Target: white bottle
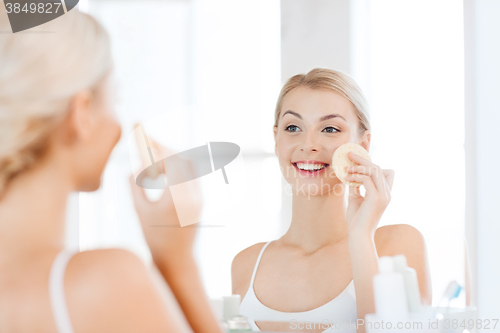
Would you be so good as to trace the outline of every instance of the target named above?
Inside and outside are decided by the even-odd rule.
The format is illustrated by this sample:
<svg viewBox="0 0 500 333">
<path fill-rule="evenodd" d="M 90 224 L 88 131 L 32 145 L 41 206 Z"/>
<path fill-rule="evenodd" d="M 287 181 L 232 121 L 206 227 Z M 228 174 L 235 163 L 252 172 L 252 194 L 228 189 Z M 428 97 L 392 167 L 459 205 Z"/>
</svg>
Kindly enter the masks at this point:
<svg viewBox="0 0 500 333">
<path fill-rule="evenodd" d="M 239 311 L 240 303 L 241 296 L 238 294 L 234 294 L 230 296 L 224 296 L 223 299 L 224 318 L 227 324 L 229 332 L 234 332 L 253 331 L 250 324 L 245 316 L 240 315 Z"/>
<path fill-rule="evenodd" d="M 422 311 L 422 306 L 420 294 L 417 277 L 415 269 L 407 266 L 407 261 L 405 256 L 403 254 L 399 255 L 393 256 L 393 259 L 396 271 L 400 272 L 403 276 L 408 304 L 408 308 L 409 312 L 413 313 Z"/>
<path fill-rule="evenodd" d="M 219 322 L 219 324 L 221 328 L 224 333 L 228 333 L 229 331 L 228 325 L 224 319 L 224 302 L 222 298 L 211 298 L 210 301 L 213 311 Z"/>
<path fill-rule="evenodd" d="M 373 277 L 373 284 L 375 307 L 377 317 L 396 321 L 409 319 L 408 308 L 404 282 L 402 274 L 398 272 L 396 272 L 392 258 L 388 256 L 379 257 L 378 267 L 380 272 Z"/>
<path fill-rule="evenodd" d="M 225 320 L 227 320 L 239 315 L 239 311 L 241 296 L 238 294 L 232 294 L 234 295 L 227 296 L 223 296 L 223 316 Z"/>
</svg>

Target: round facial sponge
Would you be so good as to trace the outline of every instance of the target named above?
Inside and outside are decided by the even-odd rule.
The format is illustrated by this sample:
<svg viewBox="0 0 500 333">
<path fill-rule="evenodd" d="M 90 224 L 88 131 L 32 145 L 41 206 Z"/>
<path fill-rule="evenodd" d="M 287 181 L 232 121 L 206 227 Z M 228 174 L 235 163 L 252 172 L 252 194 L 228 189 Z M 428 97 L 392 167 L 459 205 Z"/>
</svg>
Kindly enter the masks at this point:
<svg viewBox="0 0 500 333">
<path fill-rule="evenodd" d="M 351 151 L 356 154 L 371 161 L 371 159 L 367 151 L 361 146 L 355 143 L 346 143 L 337 148 L 333 155 L 332 162 L 332 167 L 337 177 L 344 183 L 350 186 L 359 186 L 363 183 L 355 182 L 346 182 L 345 178 L 348 173 L 346 168 L 349 166 L 359 165 L 349 159 L 348 154 Z"/>
</svg>

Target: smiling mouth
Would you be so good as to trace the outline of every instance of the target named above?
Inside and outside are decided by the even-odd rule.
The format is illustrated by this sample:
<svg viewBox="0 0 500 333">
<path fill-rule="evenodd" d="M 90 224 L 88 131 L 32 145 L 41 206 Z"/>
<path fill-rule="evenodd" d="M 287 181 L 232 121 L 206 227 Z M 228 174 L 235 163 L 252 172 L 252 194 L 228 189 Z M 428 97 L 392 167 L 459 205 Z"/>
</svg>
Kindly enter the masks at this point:
<svg viewBox="0 0 500 333">
<path fill-rule="evenodd" d="M 322 163 L 304 163 L 299 162 L 295 163 L 292 163 L 295 167 L 301 171 L 310 173 L 314 173 L 322 170 L 328 167 L 329 165 L 330 164 Z"/>
</svg>

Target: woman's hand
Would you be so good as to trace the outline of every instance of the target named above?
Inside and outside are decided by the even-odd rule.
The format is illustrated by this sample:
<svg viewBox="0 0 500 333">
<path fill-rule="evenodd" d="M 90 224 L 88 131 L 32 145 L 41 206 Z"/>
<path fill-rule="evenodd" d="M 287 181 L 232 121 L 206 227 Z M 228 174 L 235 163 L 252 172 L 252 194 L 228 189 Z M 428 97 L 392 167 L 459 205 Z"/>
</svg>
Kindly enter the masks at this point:
<svg viewBox="0 0 500 333">
<path fill-rule="evenodd" d="M 168 186 L 159 201 L 152 202 L 147 198 L 143 188 L 136 185 L 134 177 L 130 175 L 130 184 L 132 189 L 134 202 L 149 247 L 155 263 L 174 295 L 194 333 L 222 333 L 221 327 L 211 308 L 209 299 L 204 289 L 192 250 L 198 224 L 190 224 L 181 227 L 170 188 Z M 186 216 L 182 216 L 184 224 L 197 221 L 201 213 L 202 205 L 199 183 L 195 179 L 183 184 L 177 184 L 174 192 L 176 202 L 183 201 L 183 206 L 190 207 L 188 221 L 184 220 Z M 169 178 L 184 173 L 190 173 L 181 179 L 193 179 L 195 174 L 191 161 L 181 160 L 177 163 L 168 163 L 170 169 L 165 171 L 165 166 L 162 162 L 163 172 L 160 176 Z M 177 155 L 172 151 L 159 145 L 149 138 L 150 143 L 156 160 Z"/>
<path fill-rule="evenodd" d="M 349 233 L 356 232 L 361 232 L 368 233 L 373 236 L 382 215 L 391 200 L 391 191 L 394 179 L 394 171 L 390 169 L 382 169 L 370 161 L 352 152 L 347 155 L 353 161 L 359 165 L 346 167 L 349 174 L 345 177 L 346 181 L 356 181 L 362 183 L 366 191 L 364 198 L 360 193 L 359 187 L 349 186 L 349 198 L 347 212 L 346 216 Z"/>
<path fill-rule="evenodd" d="M 197 224 L 191 224 L 182 227 L 179 220 L 170 188 L 167 186 L 161 198 L 157 201 L 152 201 L 148 199 L 143 188 L 139 187 L 135 182 L 134 177 L 131 175 L 129 179 L 133 195 L 134 205 L 139 217 L 144 234 L 152 255 L 153 260 L 160 269 L 179 263 L 192 256 L 192 250 L 197 228 Z M 190 182 L 190 187 L 186 186 L 181 188 L 177 188 L 175 194 L 177 198 L 181 198 L 185 201 L 182 205 L 187 205 L 191 207 L 190 211 L 191 219 L 195 219 L 199 217 L 202 209 L 201 194 L 199 186 L 196 180 Z M 156 156 L 170 156 L 174 153 L 150 139 L 152 147 L 159 152 Z M 165 171 L 169 177 L 181 172 L 192 172 L 192 168 L 189 170 L 185 168 L 186 162 L 182 162 L 183 167 L 175 170 L 164 170 L 160 177 L 165 177 Z M 183 192 L 179 191 L 183 188 Z"/>
</svg>

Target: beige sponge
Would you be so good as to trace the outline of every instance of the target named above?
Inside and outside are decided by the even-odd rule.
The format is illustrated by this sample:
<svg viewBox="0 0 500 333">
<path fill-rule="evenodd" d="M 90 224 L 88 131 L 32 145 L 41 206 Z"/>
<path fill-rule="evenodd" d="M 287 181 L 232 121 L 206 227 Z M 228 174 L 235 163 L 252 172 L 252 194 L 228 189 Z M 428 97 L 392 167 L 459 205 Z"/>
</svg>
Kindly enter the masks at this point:
<svg viewBox="0 0 500 333">
<path fill-rule="evenodd" d="M 356 154 L 371 161 L 371 159 L 367 151 L 361 146 L 355 143 L 346 143 L 337 148 L 333 155 L 332 162 L 332 167 L 336 175 L 342 182 L 351 186 L 359 186 L 363 183 L 355 182 L 348 182 L 344 179 L 348 173 L 346 168 L 349 166 L 359 165 L 349 159 L 348 154 L 351 151 Z"/>
</svg>

